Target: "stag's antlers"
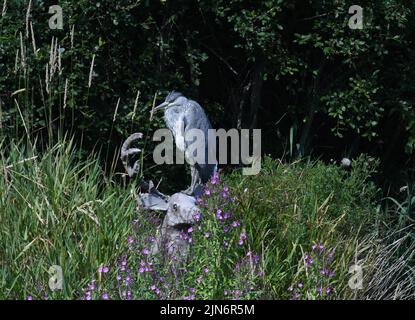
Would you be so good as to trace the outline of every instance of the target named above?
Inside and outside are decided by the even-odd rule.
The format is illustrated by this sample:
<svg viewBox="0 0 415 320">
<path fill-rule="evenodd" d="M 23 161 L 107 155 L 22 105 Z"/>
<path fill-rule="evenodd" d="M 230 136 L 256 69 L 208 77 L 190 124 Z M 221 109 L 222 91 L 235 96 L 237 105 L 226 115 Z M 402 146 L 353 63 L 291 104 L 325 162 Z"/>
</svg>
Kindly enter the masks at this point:
<svg viewBox="0 0 415 320">
<path fill-rule="evenodd" d="M 132 162 L 130 157 L 135 155 L 141 152 L 141 149 L 137 148 L 130 148 L 131 143 L 142 138 L 144 134 L 140 133 L 134 133 L 128 137 L 122 145 L 120 154 L 120 158 L 130 178 L 134 177 L 139 171 L 140 167 L 139 160 Z M 163 199 L 168 199 L 168 196 L 165 195 L 158 191 L 151 180 L 147 182 L 143 180 L 140 183 L 140 188 L 150 193 L 150 194 L 155 195 Z"/>
<path fill-rule="evenodd" d="M 139 172 L 140 166 L 139 160 L 136 160 L 131 166 L 131 162 L 129 161 L 129 157 L 137 154 L 141 152 L 141 149 L 137 148 L 129 148 L 132 142 L 140 139 L 144 136 L 143 135 L 142 133 L 134 133 L 127 138 L 121 147 L 120 158 L 129 176 L 129 177 L 133 177 L 135 175 Z"/>
</svg>

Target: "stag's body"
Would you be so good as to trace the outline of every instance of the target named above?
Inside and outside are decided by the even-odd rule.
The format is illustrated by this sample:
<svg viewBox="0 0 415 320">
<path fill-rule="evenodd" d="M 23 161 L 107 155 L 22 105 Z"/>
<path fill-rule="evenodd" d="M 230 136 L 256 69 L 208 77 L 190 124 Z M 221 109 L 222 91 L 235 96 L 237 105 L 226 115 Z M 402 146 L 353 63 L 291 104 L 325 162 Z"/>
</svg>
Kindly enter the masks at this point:
<svg viewBox="0 0 415 320">
<path fill-rule="evenodd" d="M 217 164 L 214 156 L 209 157 L 209 131 L 212 127 L 202 107 L 195 101 L 188 99 L 178 92 L 172 91 L 166 98 L 165 102 L 155 108 L 154 110 L 164 110 L 164 120 L 167 127 L 172 133 L 175 141 L 176 146 L 180 151 L 184 153 L 186 161 L 190 164 L 191 170 L 191 184 L 189 188 L 183 192 L 188 194 L 192 194 L 197 186 L 208 181 L 212 175 L 217 171 Z M 186 139 L 186 134 L 193 129 L 198 129 L 203 133 L 204 137 L 203 144 L 199 148 L 204 150 L 204 156 L 202 161 L 198 161 L 195 153 L 189 152 L 188 148 L 194 141 L 190 141 Z"/>
</svg>

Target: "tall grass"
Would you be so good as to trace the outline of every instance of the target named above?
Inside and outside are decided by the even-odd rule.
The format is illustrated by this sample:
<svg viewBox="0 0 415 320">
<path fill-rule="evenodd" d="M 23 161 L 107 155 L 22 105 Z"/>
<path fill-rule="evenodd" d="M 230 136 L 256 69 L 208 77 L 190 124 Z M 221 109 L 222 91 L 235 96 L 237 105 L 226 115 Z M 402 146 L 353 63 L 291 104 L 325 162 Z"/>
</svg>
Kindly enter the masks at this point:
<svg viewBox="0 0 415 320">
<path fill-rule="evenodd" d="M 112 176 L 104 177 L 100 166 L 93 156 L 87 160 L 81 160 L 71 141 L 64 140 L 40 154 L 31 152 L 21 143 L 13 143 L 7 146 L 1 142 L 0 167 L 0 299 L 20 299 L 30 296 L 43 299 L 46 293 L 52 298 L 72 299 L 79 297 L 79 291 L 94 274 L 99 266 L 109 262 L 126 246 L 125 238 L 131 228 L 131 222 L 134 218 L 134 200 L 126 189 L 112 182 Z M 48 287 L 49 276 L 48 271 L 51 265 L 62 266 L 64 278 L 63 289 L 51 292 Z"/>
<path fill-rule="evenodd" d="M 401 189 L 400 196 L 401 200 L 390 197 L 384 199 L 383 213 L 384 215 L 380 221 L 381 227 L 380 234 L 375 238 L 366 242 L 372 242 L 373 251 L 365 255 L 367 269 L 365 275 L 365 280 L 366 284 L 360 297 L 367 299 L 415 299 L 415 224 L 413 207 L 415 202 L 415 197 L 414 188 L 412 183 L 407 183 L 409 184 Z"/>
<path fill-rule="evenodd" d="M 391 233 L 380 241 L 378 239 L 373 251 L 366 258 L 366 263 L 367 267 L 365 271 L 364 284 L 364 289 L 359 296 L 360 298 L 378 300 L 415 299 L 415 239 L 413 229 L 415 225 L 410 225 L 403 229 L 390 228 Z"/>
</svg>

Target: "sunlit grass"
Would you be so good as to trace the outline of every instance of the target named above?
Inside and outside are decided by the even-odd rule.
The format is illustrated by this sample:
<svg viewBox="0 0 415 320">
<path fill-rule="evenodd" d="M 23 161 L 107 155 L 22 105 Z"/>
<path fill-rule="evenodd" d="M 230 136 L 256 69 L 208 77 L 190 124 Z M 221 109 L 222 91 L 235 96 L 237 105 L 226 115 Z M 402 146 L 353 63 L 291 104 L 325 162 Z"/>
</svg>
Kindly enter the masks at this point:
<svg viewBox="0 0 415 320">
<path fill-rule="evenodd" d="M 125 238 L 131 227 L 131 222 L 134 217 L 134 202 L 128 190 L 112 182 L 110 177 L 104 178 L 101 168 L 94 157 L 86 161 L 81 161 L 70 141 L 62 141 L 41 154 L 27 153 L 21 144 L 2 145 L 0 159 L 0 299 L 22 299 L 30 295 L 42 299 L 41 294 L 46 293 L 53 298 L 77 298 L 80 290 L 96 271 L 98 266 L 111 260 L 117 252 L 122 251 L 125 246 Z M 49 276 L 48 271 L 52 265 L 58 265 L 62 267 L 64 278 L 63 289 L 52 293 L 48 287 Z"/>
</svg>

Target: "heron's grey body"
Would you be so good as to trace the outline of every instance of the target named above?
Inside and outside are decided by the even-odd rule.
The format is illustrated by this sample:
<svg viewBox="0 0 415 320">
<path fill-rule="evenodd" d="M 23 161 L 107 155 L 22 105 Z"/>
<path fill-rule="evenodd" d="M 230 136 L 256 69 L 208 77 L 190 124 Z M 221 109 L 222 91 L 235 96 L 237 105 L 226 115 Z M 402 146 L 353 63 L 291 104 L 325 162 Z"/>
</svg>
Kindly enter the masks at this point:
<svg viewBox="0 0 415 320">
<path fill-rule="evenodd" d="M 185 157 L 191 168 L 192 179 L 191 186 L 185 192 L 189 194 L 193 193 L 198 184 L 207 182 L 217 169 L 217 165 L 215 156 L 209 158 L 209 137 L 208 130 L 213 129 L 202 107 L 197 102 L 184 97 L 180 92 L 172 91 L 166 98 L 165 102 L 154 109 L 164 109 L 164 118 L 166 126 L 172 132 L 177 148 L 184 153 Z M 188 152 L 189 145 L 193 144 L 195 140 L 186 140 L 186 133 L 193 129 L 199 129 L 204 135 L 204 145 L 199 147 L 204 149 L 204 159 L 197 161 L 195 153 Z"/>
</svg>

